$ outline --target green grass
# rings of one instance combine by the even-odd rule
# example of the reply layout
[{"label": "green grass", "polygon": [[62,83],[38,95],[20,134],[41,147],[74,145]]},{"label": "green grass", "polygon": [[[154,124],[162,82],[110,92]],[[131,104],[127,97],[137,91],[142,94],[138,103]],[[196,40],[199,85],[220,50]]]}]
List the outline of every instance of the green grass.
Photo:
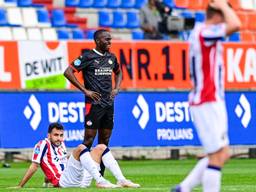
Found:
[{"label": "green grass", "polygon": [[[88,189],[58,189],[50,188],[46,189],[41,187],[43,182],[43,173],[39,170],[30,181],[26,184],[25,188],[18,191],[42,191],[46,192],[51,191],[72,191],[76,192],[83,191],[93,192],[97,191],[108,192],[112,191],[129,192],[135,191],[148,192],[168,192],[171,186],[173,186],[181,181],[194,165],[197,161],[193,160],[181,160],[177,161],[171,160],[146,160],[144,161],[119,161],[123,171],[127,178],[132,180],[141,184],[143,188],[137,189],[114,189],[110,190],[102,189],[96,189],[94,184]],[[225,167],[223,170],[222,185],[222,192],[256,192],[256,187],[255,183],[256,179],[256,159],[232,159]],[[28,163],[15,163],[11,164],[11,168],[0,168],[0,191],[17,191],[17,190],[6,189],[8,187],[17,185],[29,165]],[[106,177],[113,182],[115,181],[108,171],[106,173]],[[199,187],[193,191],[201,191],[203,190]]]}]

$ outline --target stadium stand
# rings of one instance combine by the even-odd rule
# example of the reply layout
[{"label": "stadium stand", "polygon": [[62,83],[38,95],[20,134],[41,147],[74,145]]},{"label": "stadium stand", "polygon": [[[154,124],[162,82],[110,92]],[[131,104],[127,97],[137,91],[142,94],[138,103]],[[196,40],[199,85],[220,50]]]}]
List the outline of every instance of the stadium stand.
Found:
[{"label": "stadium stand", "polygon": [[135,4],[135,0],[122,0],[121,3],[120,8],[125,8],[126,9],[130,8],[134,8]]},{"label": "stadium stand", "polygon": [[119,8],[121,4],[121,0],[108,0],[107,6],[105,7],[112,9]]},{"label": "stadium stand", "polygon": [[[113,32],[118,39],[131,40],[143,39],[142,31],[140,30],[139,9],[147,3],[147,0],[0,0],[0,25],[1,31],[8,31],[12,35],[6,35],[6,39],[21,40],[29,39],[38,40],[45,39],[43,34],[44,28],[51,31],[52,37],[46,37],[46,39],[92,39],[92,32],[99,28],[106,28]],[[227,40],[231,41],[247,41],[251,40],[255,41],[256,19],[256,0],[228,0],[236,11],[242,21],[242,32],[235,34]],[[204,8],[208,5],[209,0],[164,0],[167,6],[173,9],[173,15],[177,15],[185,18],[195,18],[195,22],[203,22],[205,18]],[[186,39],[181,31],[179,39]],[[31,30],[36,31],[34,36],[31,34]]]},{"label": "stadium stand", "polygon": [[0,8],[0,26],[8,26],[9,23],[8,20],[6,13],[6,10],[2,8]]},{"label": "stadium stand", "polygon": [[65,0],[65,6],[68,7],[77,7],[79,5],[79,1],[77,0]]},{"label": "stadium stand", "polygon": [[238,33],[234,33],[229,37],[229,41],[234,42],[239,42],[240,40],[240,34]]},{"label": "stadium stand", "polygon": [[0,30],[0,40],[13,40],[12,31],[11,33],[11,28],[9,27],[1,27]]},{"label": "stadium stand", "polygon": [[78,6],[78,7],[83,8],[90,8],[93,4],[93,0],[80,0]]},{"label": "stadium stand", "polygon": [[77,29],[73,29],[72,32],[72,39],[77,40],[85,39],[85,35],[84,31],[78,28]]},{"label": "stadium stand", "polygon": [[43,40],[41,30],[38,28],[28,28],[27,31],[28,36],[28,40]]},{"label": "stadium stand", "polygon": [[66,40],[70,39],[70,34],[68,30],[66,29],[58,29],[57,31],[58,39],[61,40]]},{"label": "stadium stand", "polygon": [[28,38],[27,39],[27,34],[25,28],[18,27],[14,27],[12,28],[13,38],[15,40],[27,40]]}]

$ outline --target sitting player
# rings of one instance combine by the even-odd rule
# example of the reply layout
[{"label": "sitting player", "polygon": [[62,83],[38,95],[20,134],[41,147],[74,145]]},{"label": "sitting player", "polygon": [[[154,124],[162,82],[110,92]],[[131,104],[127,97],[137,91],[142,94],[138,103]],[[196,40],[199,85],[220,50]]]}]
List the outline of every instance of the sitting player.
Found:
[{"label": "sitting player", "polygon": [[[137,188],[141,185],[132,182],[124,177],[119,166],[117,162],[108,148],[104,144],[100,144],[95,147],[91,152],[82,144],[75,148],[69,158],[68,160],[65,146],[63,141],[64,133],[64,129],[62,125],[58,123],[53,123],[49,125],[48,132],[48,138],[40,141],[35,146],[32,158],[32,162],[20,183],[15,188],[22,188],[38,169],[39,165],[44,173],[48,181],[55,187],[61,187],[65,188],[70,187],[89,187],[93,177],[96,181],[96,186],[99,188],[109,188],[126,187]],[[102,160],[107,169],[108,168],[117,180],[117,185],[111,183],[102,176],[99,171],[99,165]]]}]

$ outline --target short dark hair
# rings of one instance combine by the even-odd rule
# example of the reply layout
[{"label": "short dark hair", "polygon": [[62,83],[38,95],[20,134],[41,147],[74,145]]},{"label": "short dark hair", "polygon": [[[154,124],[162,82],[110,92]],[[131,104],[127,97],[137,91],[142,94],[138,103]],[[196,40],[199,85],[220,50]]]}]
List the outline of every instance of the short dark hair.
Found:
[{"label": "short dark hair", "polygon": [[[206,10],[206,17],[207,19],[211,19],[215,14],[220,14],[218,15],[224,16],[222,11],[211,6],[210,5],[209,3]],[[228,1],[227,3],[230,8],[232,8],[232,6]]]},{"label": "short dark hair", "polygon": [[211,19],[215,14],[219,14],[219,15],[223,16],[223,14],[221,10],[211,7],[213,6],[208,5],[206,11],[206,17],[207,19]]},{"label": "short dark hair", "polygon": [[108,30],[104,29],[100,29],[96,31],[95,30],[94,37],[93,35],[94,39],[95,43],[97,38],[98,40],[99,35],[103,33],[104,32],[108,32]]},{"label": "short dark hair", "polygon": [[48,128],[48,133],[51,133],[54,128],[58,130],[64,130],[64,128],[62,124],[55,122],[56,123],[51,123]]}]

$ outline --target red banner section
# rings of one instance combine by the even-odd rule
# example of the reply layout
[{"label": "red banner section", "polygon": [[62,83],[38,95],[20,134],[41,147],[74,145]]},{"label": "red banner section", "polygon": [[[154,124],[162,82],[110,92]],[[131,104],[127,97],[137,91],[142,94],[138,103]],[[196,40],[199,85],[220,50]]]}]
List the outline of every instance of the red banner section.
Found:
[{"label": "red banner section", "polygon": [[[191,87],[189,76],[188,44],[184,42],[158,41],[139,41],[135,42],[127,41],[113,41],[111,51],[116,54],[118,60],[122,67],[123,75],[122,89],[190,89]],[[240,44],[226,43],[224,46],[224,59],[226,66],[226,87],[229,89],[247,89],[256,88],[256,45],[250,44]],[[18,46],[19,42],[0,42],[0,89],[13,88],[18,89],[22,88],[21,84],[24,80],[22,76],[20,76]],[[90,41],[73,41],[71,42],[67,42],[67,57],[69,63],[82,54],[83,50],[95,48],[94,42]],[[82,81],[82,74],[80,73],[76,76]],[[30,53],[23,50],[23,56]]]},{"label": "red banner section", "polygon": [[20,73],[19,65],[18,54],[17,42],[0,42],[0,89],[17,89],[21,88]]}]

